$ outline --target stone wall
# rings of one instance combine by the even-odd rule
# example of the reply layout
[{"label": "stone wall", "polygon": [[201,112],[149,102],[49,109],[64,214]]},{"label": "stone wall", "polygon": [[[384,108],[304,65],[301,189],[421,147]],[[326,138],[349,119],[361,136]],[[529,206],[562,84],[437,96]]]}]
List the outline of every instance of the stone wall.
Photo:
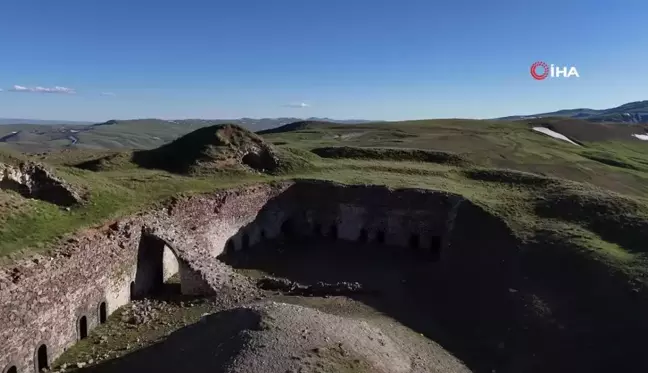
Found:
[{"label": "stone wall", "polygon": [[265,239],[284,234],[309,235],[320,233],[348,240],[383,240],[387,244],[411,246],[415,236],[415,245],[427,248],[443,241],[461,197],[451,194],[412,189],[398,190],[374,186],[348,186],[318,181],[299,181],[243,187],[211,194],[174,199],[163,207],[125,218],[108,225],[80,232],[51,250],[51,255],[21,261],[5,268],[0,272],[0,370],[15,364],[19,372],[34,372],[38,364],[37,351],[40,345],[46,345],[49,364],[79,338],[78,319],[86,315],[89,330],[99,323],[99,306],[105,301],[108,315],[129,301],[133,295],[144,295],[159,281],[163,281],[179,270],[182,291],[191,294],[204,294],[226,285],[234,275],[231,269],[216,259],[226,249],[239,250]]}]

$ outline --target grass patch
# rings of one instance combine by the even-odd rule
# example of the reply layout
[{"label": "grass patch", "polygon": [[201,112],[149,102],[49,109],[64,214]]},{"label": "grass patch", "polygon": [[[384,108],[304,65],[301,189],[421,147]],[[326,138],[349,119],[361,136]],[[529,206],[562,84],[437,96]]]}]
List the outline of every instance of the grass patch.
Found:
[{"label": "grass patch", "polygon": [[556,180],[548,177],[532,173],[505,169],[471,169],[463,171],[463,174],[470,179],[482,181],[518,184],[533,186],[546,186],[556,182]]},{"label": "grass patch", "polygon": [[413,161],[435,163],[454,165],[464,165],[469,162],[459,155],[449,152],[428,150],[416,149],[390,148],[374,148],[352,147],[323,147],[310,150],[322,158],[341,158],[366,159],[404,161]]}]

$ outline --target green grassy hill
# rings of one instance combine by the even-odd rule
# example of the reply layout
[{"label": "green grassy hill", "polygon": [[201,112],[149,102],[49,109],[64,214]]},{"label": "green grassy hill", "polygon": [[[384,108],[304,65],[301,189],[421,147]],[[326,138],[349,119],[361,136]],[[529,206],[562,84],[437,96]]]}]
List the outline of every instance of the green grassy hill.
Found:
[{"label": "green grassy hill", "polygon": [[[113,154],[107,157],[105,152],[69,150],[52,151],[35,159],[50,165],[56,174],[75,187],[88,192],[88,202],[69,211],[43,201],[25,199],[10,191],[0,191],[0,255],[5,256],[47,249],[49,243],[79,229],[130,213],[180,193],[198,193],[247,183],[295,178],[323,179],[352,184],[384,184],[396,187],[428,188],[458,193],[503,219],[523,242],[559,242],[570,250],[624,274],[634,281],[644,282],[646,250],[642,245],[648,238],[648,144],[623,135],[590,136],[597,128],[574,126],[570,137],[582,143],[582,147],[530,130],[539,123],[501,121],[484,121],[452,119],[345,125],[300,126],[262,136],[264,143],[274,144],[273,149],[287,166],[278,174],[250,172],[239,169],[212,167],[209,173],[185,174],[132,161],[132,152]],[[185,137],[151,152],[188,158],[196,148],[199,154],[205,154],[197,144],[206,137],[201,135],[197,138]],[[74,167],[79,163],[100,159],[102,163],[92,171]],[[230,138],[220,144],[235,150],[241,145]],[[115,128],[107,125],[100,130],[108,132]],[[164,130],[172,137],[173,125]],[[566,124],[551,121],[557,128]]]}]

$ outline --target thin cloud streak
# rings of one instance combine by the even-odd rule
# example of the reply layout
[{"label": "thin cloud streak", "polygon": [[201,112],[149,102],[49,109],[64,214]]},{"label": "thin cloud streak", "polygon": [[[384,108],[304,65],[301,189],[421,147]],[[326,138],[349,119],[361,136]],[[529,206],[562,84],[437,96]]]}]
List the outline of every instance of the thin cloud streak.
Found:
[{"label": "thin cloud streak", "polygon": [[297,108],[303,108],[310,107],[310,105],[302,102],[303,103],[291,103],[283,106],[286,106],[284,107]]},{"label": "thin cloud streak", "polygon": [[71,88],[58,86],[52,87],[43,87],[39,86],[35,87],[27,87],[18,85],[14,85],[13,87],[8,90],[11,92],[20,92],[41,93],[45,93],[68,94],[76,94],[75,89]]}]

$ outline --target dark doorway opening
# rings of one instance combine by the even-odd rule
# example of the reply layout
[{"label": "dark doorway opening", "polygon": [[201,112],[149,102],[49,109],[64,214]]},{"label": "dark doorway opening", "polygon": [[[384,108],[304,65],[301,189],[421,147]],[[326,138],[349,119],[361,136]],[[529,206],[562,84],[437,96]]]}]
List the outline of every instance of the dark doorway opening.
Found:
[{"label": "dark doorway opening", "polygon": [[17,373],[17,368],[16,366],[12,366],[5,370],[7,371],[4,372],[9,373]]},{"label": "dark doorway opening", "polygon": [[49,369],[47,347],[43,344],[37,349],[36,364],[37,372],[41,372],[44,369]]},{"label": "dark doorway opening", "polygon": [[331,226],[329,230],[329,234],[328,236],[332,239],[337,240],[338,236],[338,228],[335,224]]},{"label": "dark doorway opening", "polygon": [[360,230],[360,233],[358,238],[358,242],[363,244],[367,242],[368,240],[368,234],[367,230],[363,228],[363,229]]},{"label": "dark doorway opening", "polygon": [[155,292],[163,288],[164,284],[164,269],[163,258],[165,245],[164,241],[152,235],[142,233],[138,250],[137,269],[135,281],[135,290],[138,297]]},{"label": "dark doorway opening", "polygon": [[248,249],[250,245],[250,239],[248,234],[246,232],[242,237],[242,249]]},{"label": "dark doorway opening", "polygon": [[376,235],[376,242],[380,244],[384,244],[385,242],[385,233],[383,230],[379,230]]},{"label": "dark doorway opening", "polygon": [[433,262],[436,262],[440,260],[441,244],[441,237],[439,236],[431,236],[430,241],[429,260]]},{"label": "dark doorway opening", "polygon": [[293,237],[294,233],[294,228],[291,219],[287,219],[289,220],[284,221],[281,226],[281,231],[282,235],[286,238],[290,238]]},{"label": "dark doorway opening", "polygon": [[417,234],[411,234],[409,240],[409,246],[413,253],[417,254],[419,253],[420,245],[420,236]]},{"label": "dark doorway opening", "polygon": [[99,323],[102,324],[106,322],[107,318],[107,307],[106,302],[101,302],[99,306]]},{"label": "dark doorway opening", "polygon": [[79,326],[78,324],[79,331],[79,340],[87,338],[88,334],[88,328],[87,317],[83,316],[79,318]]}]

